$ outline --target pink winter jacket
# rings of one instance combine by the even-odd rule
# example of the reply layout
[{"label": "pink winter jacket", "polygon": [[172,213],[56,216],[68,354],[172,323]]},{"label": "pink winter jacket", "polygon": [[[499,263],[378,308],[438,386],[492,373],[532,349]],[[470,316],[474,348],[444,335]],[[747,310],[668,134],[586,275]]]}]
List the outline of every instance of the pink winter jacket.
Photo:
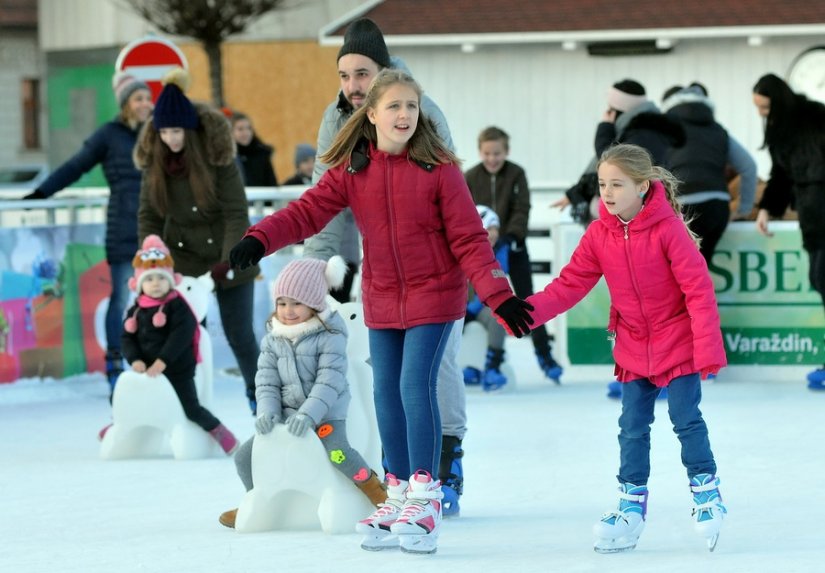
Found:
[{"label": "pink winter jacket", "polygon": [[611,303],[609,330],[615,333],[614,359],[619,380],[624,382],[639,378],[647,378],[657,386],[666,386],[673,378],[690,373],[714,374],[727,363],[722,338],[713,284],[704,260],[682,221],[668,202],[661,181],[653,181],[646,205],[627,226],[600,205],[600,218],[589,226],[570,261],[543,291],[527,298],[535,308],[532,314],[537,326],[568,310],[581,300],[604,275],[610,293]]},{"label": "pink winter jacket", "polygon": [[484,303],[494,309],[513,295],[506,277],[496,260],[460,169],[454,165],[419,165],[404,155],[390,155],[371,147],[366,151],[370,164],[358,170],[344,164],[328,170],[316,185],[286,207],[270,215],[249,229],[247,234],[261,241],[267,254],[316,234],[343,208],[350,206],[363,239],[362,287],[367,327],[404,329],[419,325],[455,321],[465,315],[468,276]]}]

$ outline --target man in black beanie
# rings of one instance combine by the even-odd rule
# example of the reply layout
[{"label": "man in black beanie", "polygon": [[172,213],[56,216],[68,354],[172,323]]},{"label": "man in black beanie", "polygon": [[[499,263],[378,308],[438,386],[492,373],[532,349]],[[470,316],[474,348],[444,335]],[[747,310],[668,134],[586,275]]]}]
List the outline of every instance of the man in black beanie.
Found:
[{"label": "man in black beanie", "polygon": [[[340,90],[338,96],[325,110],[318,133],[317,153],[312,183],[316,184],[329,167],[317,159],[330,147],[335,136],[354,112],[364,104],[366,93],[373,78],[384,68],[398,69],[412,75],[403,60],[389,55],[382,32],[371,19],[361,18],[350,25],[345,33],[344,42],[337,56]],[[461,458],[463,451],[461,445],[466,429],[466,405],[463,376],[457,360],[463,326],[462,318],[453,325],[438,375],[438,403],[441,417],[443,438],[439,476],[444,486],[443,512],[445,516],[458,514],[458,500],[463,484]],[[351,269],[341,290],[330,293],[342,302],[349,301],[353,275],[360,260],[360,241],[351,211],[347,209],[338,215],[317,235],[305,241],[304,255],[327,260],[334,255],[341,255],[348,263]],[[421,100],[421,111],[433,124],[448,148],[455,151],[446,118],[436,104],[425,93]]]}]

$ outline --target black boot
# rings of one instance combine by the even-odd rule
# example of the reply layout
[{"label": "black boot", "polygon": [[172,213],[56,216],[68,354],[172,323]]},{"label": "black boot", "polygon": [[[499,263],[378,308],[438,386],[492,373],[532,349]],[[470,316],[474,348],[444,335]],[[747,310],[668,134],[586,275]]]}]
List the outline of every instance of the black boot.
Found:
[{"label": "black boot", "polygon": [[461,440],[457,437],[445,435],[442,438],[442,444],[439,467],[439,479],[442,484],[442,491],[444,495],[442,502],[442,508],[443,516],[447,517],[460,515],[459,499],[463,492],[463,471],[462,460],[464,453]]}]

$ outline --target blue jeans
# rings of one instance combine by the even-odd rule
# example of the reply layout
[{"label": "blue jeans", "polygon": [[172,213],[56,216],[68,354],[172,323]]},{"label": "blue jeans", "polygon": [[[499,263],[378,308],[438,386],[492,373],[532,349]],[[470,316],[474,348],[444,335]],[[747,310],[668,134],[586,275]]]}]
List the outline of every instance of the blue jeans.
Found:
[{"label": "blue jeans", "polygon": [[245,383],[245,394],[251,400],[255,398],[255,378],[257,370],[257,362],[260,348],[254,333],[253,327],[254,283],[249,282],[228,288],[217,287],[216,294],[223,329],[230,347],[233,352]]},{"label": "blue jeans", "polygon": [[437,376],[453,322],[417,326],[409,329],[369,329],[370,351],[374,381],[374,399],[379,430],[389,472],[402,479],[407,479],[414,471],[425,470],[437,478],[442,436],[437,397]]},{"label": "blue jeans", "polygon": [[[654,405],[660,389],[645,379],[638,379],[622,385],[622,412],[619,419],[620,471],[617,477],[619,482],[646,486],[650,473],[650,427],[654,419]],[[702,473],[716,474],[716,466],[710,446],[707,427],[699,409],[701,398],[701,384],[699,374],[692,374],[673,379],[668,386],[668,409],[673,428],[681,444],[681,459],[689,478]]]},{"label": "blue jeans", "polygon": [[130,294],[128,287],[128,281],[135,271],[130,261],[123,262],[109,263],[111,282],[111,291],[105,321],[107,344],[107,351],[120,351],[121,343],[121,335],[123,331],[124,314],[128,305]]}]

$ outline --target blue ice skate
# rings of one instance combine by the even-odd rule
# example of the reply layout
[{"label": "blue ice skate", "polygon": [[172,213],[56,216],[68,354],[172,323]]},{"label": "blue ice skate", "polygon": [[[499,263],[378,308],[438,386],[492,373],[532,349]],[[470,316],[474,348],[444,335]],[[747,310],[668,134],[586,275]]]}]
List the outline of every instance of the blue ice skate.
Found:
[{"label": "blue ice skate", "polygon": [[714,475],[705,473],[694,476],[689,483],[695,506],[692,511],[696,532],[706,538],[708,548],[711,552],[715,549],[723,519],[727,512],[718,489],[719,479]]},{"label": "blue ice skate", "polygon": [[555,360],[549,350],[544,354],[536,353],[540,368],[547,378],[551,380],[556,384],[560,384],[560,378],[563,373],[563,369]]},{"label": "blue ice skate", "polygon": [[808,388],[812,390],[825,390],[825,367],[814,370],[807,375],[808,384]]},{"label": "blue ice skate", "polygon": [[620,502],[617,510],[605,513],[595,525],[593,531],[596,538],[594,545],[594,551],[601,553],[612,553],[628,551],[634,549],[645,525],[645,519],[647,508],[648,490],[646,485],[639,486],[628,483],[619,485],[619,492]]},{"label": "blue ice skate", "polygon": [[507,383],[507,377],[496,368],[490,368],[485,370],[482,380],[482,387],[485,392],[497,391],[502,389]]},{"label": "blue ice skate", "polygon": [[617,381],[612,382],[608,383],[607,388],[608,389],[607,396],[608,398],[620,400],[622,396],[622,383]]},{"label": "blue ice skate", "polygon": [[469,385],[473,386],[481,384],[482,372],[477,368],[470,366],[468,366],[463,369],[463,377],[465,385]]},{"label": "blue ice skate", "polygon": [[442,483],[443,496],[442,503],[442,516],[447,517],[459,516],[460,511],[459,501],[463,491],[463,472],[462,459],[464,454],[460,439],[454,436],[443,435],[439,468],[439,478]]}]

